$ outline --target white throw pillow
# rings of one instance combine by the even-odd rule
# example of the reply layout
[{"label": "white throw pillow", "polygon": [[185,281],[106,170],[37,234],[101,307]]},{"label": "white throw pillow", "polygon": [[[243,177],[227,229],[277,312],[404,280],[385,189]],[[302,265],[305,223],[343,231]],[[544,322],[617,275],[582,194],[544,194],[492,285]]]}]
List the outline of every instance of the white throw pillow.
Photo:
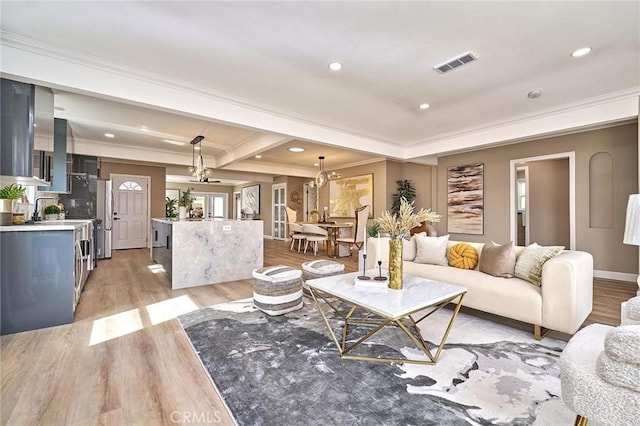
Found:
[{"label": "white throw pillow", "polygon": [[[417,253],[416,239],[415,235],[410,237],[410,239],[403,239],[403,261],[414,261]],[[427,233],[420,233],[425,235]]]},{"label": "white throw pillow", "polygon": [[546,261],[559,254],[565,248],[562,246],[541,246],[536,243],[533,243],[525,248],[521,255],[519,256],[515,266],[515,276],[524,280],[528,281],[537,286],[541,286],[542,269]]},{"label": "white throw pillow", "polygon": [[425,235],[417,234],[415,237],[417,252],[414,262],[447,266],[448,262],[446,257],[449,235],[446,235],[438,237],[429,237]]}]

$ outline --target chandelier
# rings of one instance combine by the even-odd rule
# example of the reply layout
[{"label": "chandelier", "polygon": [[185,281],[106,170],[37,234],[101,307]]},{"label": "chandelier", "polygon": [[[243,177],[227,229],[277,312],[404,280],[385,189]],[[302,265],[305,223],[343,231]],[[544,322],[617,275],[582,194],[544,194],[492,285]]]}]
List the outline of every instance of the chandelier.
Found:
[{"label": "chandelier", "polygon": [[319,160],[320,170],[316,176],[315,180],[309,182],[309,186],[312,187],[324,188],[330,180],[338,179],[342,177],[341,174],[334,171],[327,173],[324,169],[324,156],[318,156]]},{"label": "chandelier", "polygon": [[[201,143],[205,136],[197,136],[190,142],[192,145],[192,166],[188,167],[188,171],[200,182],[208,182],[209,177],[212,172],[212,170],[204,166]],[[198,152],[199,150],[197,161],[195,152],[197,148]],[[196,149],[196,144],[198,146]]]},{"label": "chandelier", "polygon": [[329,180],[329,175],[325,172],[324,167],[324,156],[319,156],[320,164],[319,162],[320,170],[317,175],[315,181],[318,188],[324,188],[327,184]]}]

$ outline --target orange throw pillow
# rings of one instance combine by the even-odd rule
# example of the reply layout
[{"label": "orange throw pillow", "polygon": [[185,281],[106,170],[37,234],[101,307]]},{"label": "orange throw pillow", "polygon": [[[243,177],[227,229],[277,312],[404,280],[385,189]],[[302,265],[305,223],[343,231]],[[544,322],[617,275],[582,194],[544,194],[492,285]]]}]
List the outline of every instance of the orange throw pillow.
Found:
[{"label": "orange throw pillow", "polygon": [[457,268],[464,269],[474,269],[478,262],[478,254],[476,249],[472,246],[466,243],[458,243],[452,247],[449,251],[449,265]]}]

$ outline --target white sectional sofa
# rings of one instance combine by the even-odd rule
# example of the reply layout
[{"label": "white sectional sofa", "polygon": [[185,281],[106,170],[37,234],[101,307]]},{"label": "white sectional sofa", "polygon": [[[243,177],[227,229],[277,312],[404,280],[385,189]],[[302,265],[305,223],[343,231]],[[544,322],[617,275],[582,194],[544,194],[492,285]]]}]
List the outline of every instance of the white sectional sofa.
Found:
[{"label": "white sectional sofa", "polygon": [[[403,265],[403,273],[464,286],[468,289],[463,301],[463,306],[528,323],[533,324],[535,336],[539,341],[542,337],[542,328],[573,334],[577,331],[592,310],[593,292],[593,257],[587,252],[565,250],[543,264],[541,287],[519,278],[505,278],[493,276],[479,271],[478,267],[468,270],[447,266],[420,263],[404,260]],[[372,255],[367,257],[367,269],[377,268],[378,238],[369,238],[366,250]],[[380,238],[380,257],[383,269],[388,268],[388,238]],[[481,259],[484,244],[480,243],[467,243],[476,249]],[[524,252],[525,247],[515,247],[517,258]],[[460,241],[448,241],[447,254],[452,247]]]}]

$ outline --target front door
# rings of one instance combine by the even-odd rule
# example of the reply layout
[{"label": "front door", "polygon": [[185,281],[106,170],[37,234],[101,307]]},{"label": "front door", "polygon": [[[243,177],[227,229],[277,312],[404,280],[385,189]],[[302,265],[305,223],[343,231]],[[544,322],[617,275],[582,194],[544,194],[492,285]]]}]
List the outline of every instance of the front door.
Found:
[{"label": "front door", "polygon": [[111,176],[113,183],[112,188],[114,197],[113,200],[113,222],[112,241],[113,249],[119,249],[142,248],[147,247],[147,224],[149,220],[148,215],[148,195],[149,177],[144,176],[124,175],[112,175]]}]

